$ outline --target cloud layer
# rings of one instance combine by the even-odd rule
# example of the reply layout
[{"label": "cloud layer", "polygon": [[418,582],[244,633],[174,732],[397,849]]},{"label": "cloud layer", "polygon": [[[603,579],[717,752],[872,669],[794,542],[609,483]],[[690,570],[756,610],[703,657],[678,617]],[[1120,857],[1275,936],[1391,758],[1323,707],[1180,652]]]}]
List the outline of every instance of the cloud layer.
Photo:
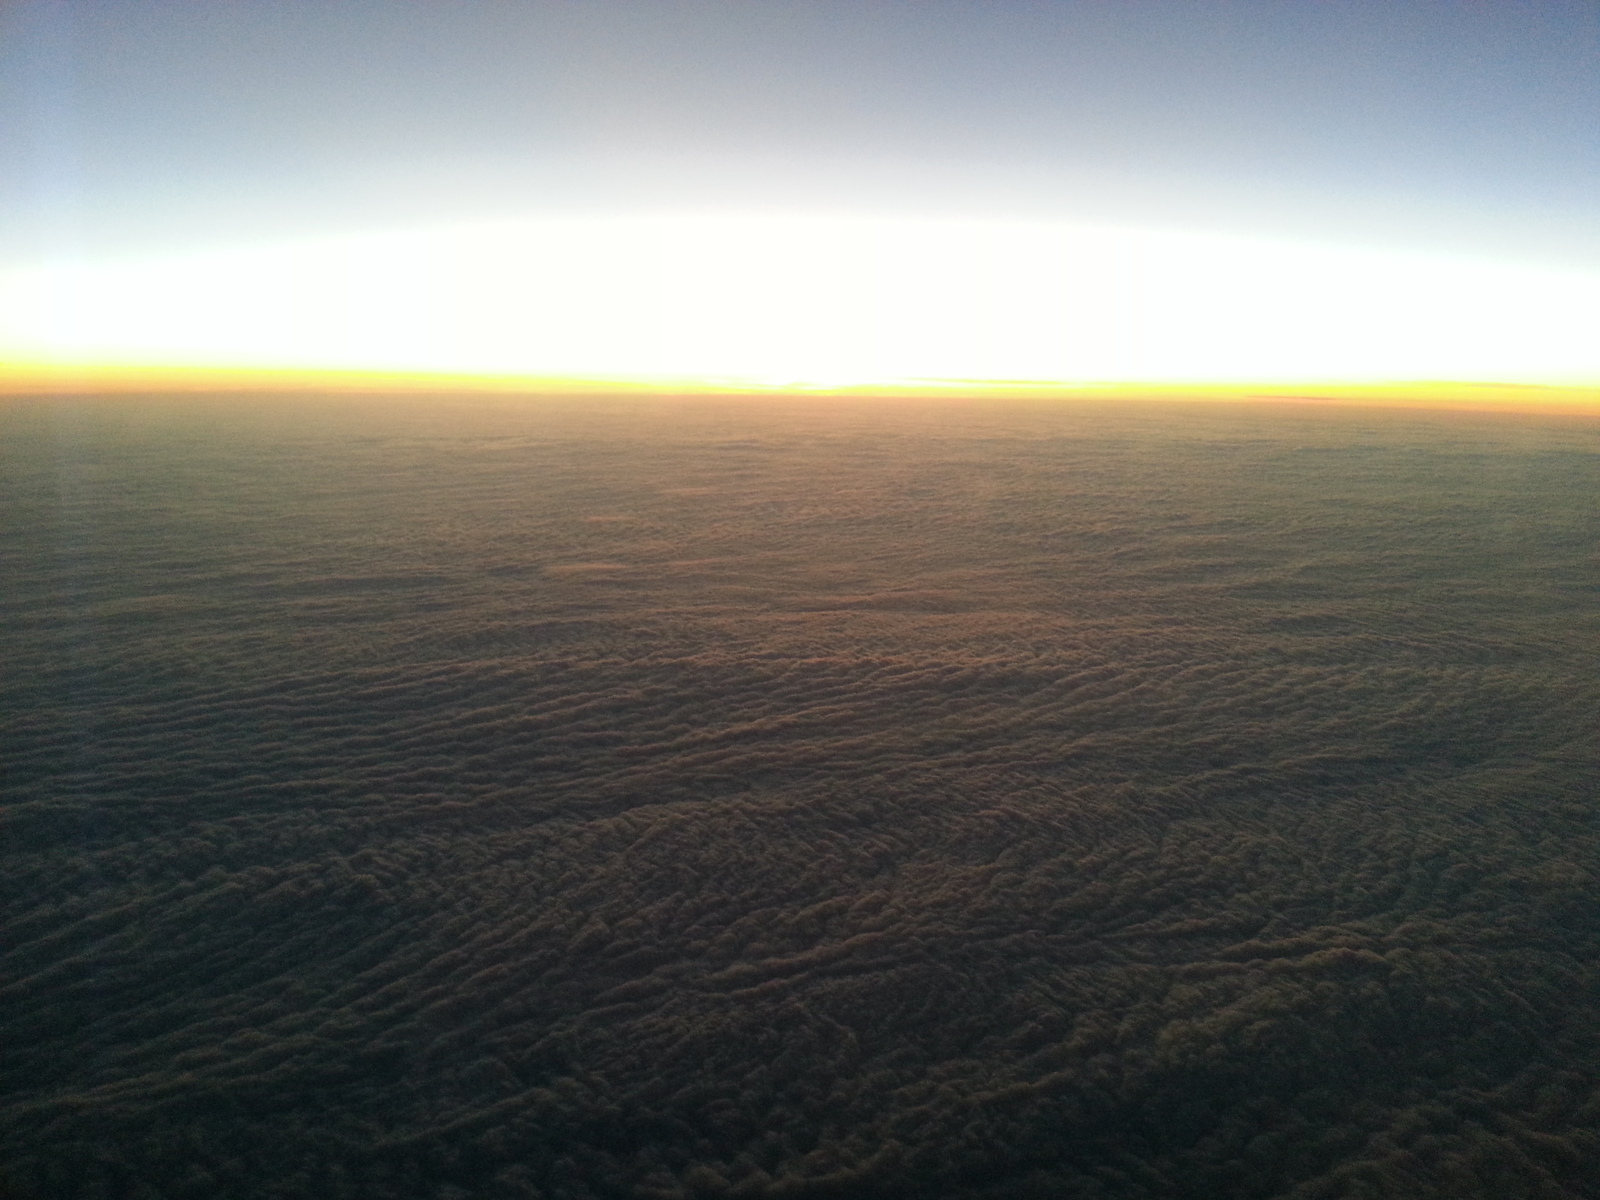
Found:
[{"label": "cloud layer", "polygon": [[1283,408],[785,401],[493,402],[205,399],[15,402],[2,409],[7,562],[0,1042],[5,1169],[20,1195],[564,1197],[1551,1197],[1588,1195],[1600,1161],[1600,909],[1595,901],[1600,433],[1592,423]]}]

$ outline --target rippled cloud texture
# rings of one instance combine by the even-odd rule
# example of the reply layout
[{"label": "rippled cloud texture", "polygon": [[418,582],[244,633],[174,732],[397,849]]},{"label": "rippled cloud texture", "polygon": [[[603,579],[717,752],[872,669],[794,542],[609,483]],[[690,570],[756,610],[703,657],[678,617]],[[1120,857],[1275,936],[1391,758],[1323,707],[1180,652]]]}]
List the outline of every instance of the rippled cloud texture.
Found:
[{"label": "rippled cloud texture", "polygon": [[21,1196],[528,1197],[1588,1197],[1600,1172],[1599,615],[1600,431],[1592,421],[1297,408],[791,401],[16,400],[0,410],[6,570],[0,1120],[8,1182]]}]

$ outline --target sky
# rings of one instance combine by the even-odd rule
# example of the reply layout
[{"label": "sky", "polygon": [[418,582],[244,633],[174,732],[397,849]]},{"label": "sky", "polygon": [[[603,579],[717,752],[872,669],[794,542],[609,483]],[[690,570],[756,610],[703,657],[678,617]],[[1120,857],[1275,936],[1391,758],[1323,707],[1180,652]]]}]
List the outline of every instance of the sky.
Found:
[{"label": "sky", "polygon": [[678,0],[543,3],[11,1],[0,6],[0,160],[21,167],[0,173],[0,361],[331,368],[840,384],[881,379],[1216,380],[1456,379],[1588,385],[1600,376],[1600,35],[1600,5],[1585,3],[1316,0],[1045,2]]}]

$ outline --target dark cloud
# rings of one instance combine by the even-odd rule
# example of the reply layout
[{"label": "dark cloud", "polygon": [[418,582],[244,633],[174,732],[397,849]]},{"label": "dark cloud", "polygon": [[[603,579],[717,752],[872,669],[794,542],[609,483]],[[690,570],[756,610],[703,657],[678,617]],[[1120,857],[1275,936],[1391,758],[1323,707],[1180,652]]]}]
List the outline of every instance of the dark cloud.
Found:
[{"label": "dark cloud", "polygon": [[0,1086],[5,1171],[21,1196],[832,1197],[1577,1197],[1600,1179],[1600,778],[1599,431],[1592,423],[1328,410],[745,401],[557,402],[260,400],[12,401],[0,413],[6,568]]}]

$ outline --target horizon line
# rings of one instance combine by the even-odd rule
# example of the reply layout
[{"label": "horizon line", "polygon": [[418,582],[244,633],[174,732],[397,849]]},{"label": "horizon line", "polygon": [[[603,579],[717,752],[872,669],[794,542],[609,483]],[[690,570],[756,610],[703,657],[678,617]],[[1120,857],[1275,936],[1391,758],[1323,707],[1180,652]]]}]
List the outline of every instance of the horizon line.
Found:
[{"label": "horizon line", "polygon": [[293,392],[359,395],[389,393],[557,396],[692,396],[938,397],[978,399],[1178,399],[1331,404],[1600,415],[1600,383],[1543,383],[1497,380],[1270,378],[1171,380],[1059,380],[938,377],[820,380],[717,376],[665,376],[541,375],[506,372],[462,372],[324,368],[173,366],[154,364],[0,364],[0,397],[88,394],[144,395],[167,392]]}]

